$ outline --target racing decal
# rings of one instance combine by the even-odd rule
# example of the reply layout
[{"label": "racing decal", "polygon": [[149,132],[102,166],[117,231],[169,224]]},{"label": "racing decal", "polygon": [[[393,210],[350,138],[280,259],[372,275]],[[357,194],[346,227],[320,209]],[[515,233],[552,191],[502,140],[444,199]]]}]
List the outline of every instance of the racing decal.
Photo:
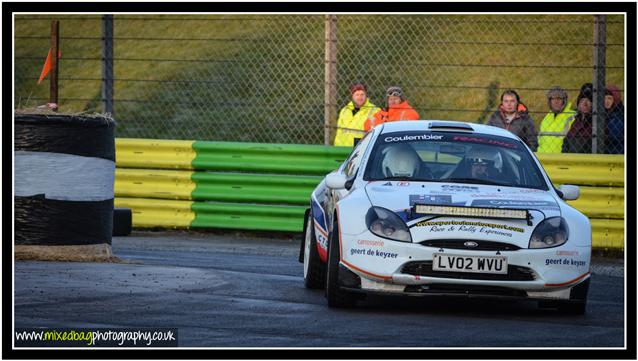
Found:
[{"label": "racing decal", "polygon": [[381,251],[377,249],[357,248],[351,248],[350,251],[350,255],[362,255],[381,258],[384,259],[394,259],[398,257],[398,253],[391,252]]},{"label": "racing decal", "polygon": [[326,224],[325,213],[320,205],[316,200],[313,193],[311,200],[313,221],[317,243],[317,250],[321,260],[325,262],[327,261],[327,257],[328,235]]},{"label": "racing decal", "polygon": [[584,267],[586,265],[586,261],[581,260],[577,260],[566,258],[547,258],[549,259],[545,259],[545,264],[546,266],[553,265],[557,265],[572,266],[578,268],[582,266]]},{"label": "racing decal", "polygon": [[388,182],[383,184],[383,186],[392,186],[392,184],[389,180]]},{"label": "racing decal", "polygon": [[384,245],[384,241],[380,240],[357,240],[357,244],[360,245],[362,245],[374,247],[383,247]]},{"label": "racing decal", "polygon": [[471,136],[453,136],[452,139],[453,141],[468,142],[495,145],[512,149],[518,149],[518,144],[514,143],[506,142],[508,141],[494,139],[477,137]]},{"label": "racing decal", "polygon": [[525,231],[523,228],[500,224],[482,222],[478,221],[420,221],[409,227],[428,227],[425,231],[432,232],[463,232],[473,234],[480,233],[486,235],[492,235],[512,238],[514,233],[522,233]]},{"label": "racing decal", "polygon": [[416,204],[422,204],[443,205],[448,205],[452,204],[452,195],[409,195],[409,202],[410,208]]},{"label": "racing decal", "polygon": [[497,207],[520,208],[524,208],[559,209],[558,205],[554,202],[549,201],[527,200],[503,199],[479,199],[471,201],[471,206],[486,206]]},{"label": "racing decal", "polygon": [[499,192],[492,192],[490,193],[479,193],[469,194],[468,197],[473,198],[482,198],[491,199],[510,198],[515,197],[521,200],[534,200],[538,198],[533,197],[526,194],[524,195],[518,192],[514,193],[510,192],[509,193]]},{"label": "racing decal", "polygon": [[567,251],[561,250],[563,251],[556,251],[556,255],[559,256],[579,256],[579,252],[577,251]]},{"label": "racing decal", "polygon": [[409,182],[401,181],[397,183],[397,186],[401,187],[405,187],[410,185],[410,183]]},{"label": "racing decal", "polygon": [[324,232],[325,233],[327,233],[327,229],[326,225],[325,214],[322,207],[319,204],[313,197],[312,202],[312,212],[314,220],[316,225],[321,228]]},{"label": "racing decal", "polygon": [[317,228],[317,224],[315,221],[315,233],[317,240],[317,249],[321,260],[325,262],[327,261],[327,253],[328,239],[327,234],[323,233],[324,231],[318,227]]},{"label": "racing decal", "polygon": [[477,192],[479,191],[479,187],[473,186],[453,185],[441,185],[441,190],[445,192],[454,192],[452,193],[461,192]]},{"label": "racing decal", "polygon": [[557,287],[564,286],[574,283],[586,277],[591,273],[589,272],[587,272],[569,281],[562,283],[554,284],[546,283],[545,286]]},{"label": "racing decal", "polygon": [[429,134],[423,134],[421,135],[406,135],[394,137],[390,136],[387,136],[383,139],[385,143],[400,142],[407,141],[411,141],[434,140],[441,140],[443,137],[443,135]]}]

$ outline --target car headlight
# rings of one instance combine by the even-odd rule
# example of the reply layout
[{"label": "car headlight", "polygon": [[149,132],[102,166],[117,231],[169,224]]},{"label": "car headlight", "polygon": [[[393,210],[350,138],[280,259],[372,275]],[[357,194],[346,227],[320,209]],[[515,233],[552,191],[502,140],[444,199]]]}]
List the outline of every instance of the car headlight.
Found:
[{"label": "car headlight", "polygon": [[379,207],[371,207],[366,216],[366,224],[369,230],[374,234],[381,237],[393,240],[405,242],[412,242],[412,240],[409,229],[403,220],[395,213],[387,209]]},{"label": "car headlight", "polygon": [[569,232],[565,219],[561,217],[551,217],[541,222],[534,230],[530,239],[529,246],[530,249],[537,248],[548,248],[560,246],[566,242],[568,238]]}]

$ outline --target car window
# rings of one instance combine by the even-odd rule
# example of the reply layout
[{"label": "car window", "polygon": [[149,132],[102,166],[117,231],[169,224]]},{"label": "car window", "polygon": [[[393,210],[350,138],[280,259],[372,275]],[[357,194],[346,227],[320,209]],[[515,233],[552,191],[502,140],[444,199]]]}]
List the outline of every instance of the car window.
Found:
[{"label": "car window", "polygon": [[350,155],[344,164],[341,171],[345,175],[347,179],[353,178],[356,174],[361,163],[361,159],[370,140],[372,132],[368,132],[359,142],[355,147]]},{"label": "car window", "polygon": [[545,182],[531,155],[520,141],[508,138],[495,136],[463,133],[443,132],[399,132],[380,135],[372,150],[364,178],[366,180],[405,180],[460,183],[490,184],[517,187],[547,189]]}]

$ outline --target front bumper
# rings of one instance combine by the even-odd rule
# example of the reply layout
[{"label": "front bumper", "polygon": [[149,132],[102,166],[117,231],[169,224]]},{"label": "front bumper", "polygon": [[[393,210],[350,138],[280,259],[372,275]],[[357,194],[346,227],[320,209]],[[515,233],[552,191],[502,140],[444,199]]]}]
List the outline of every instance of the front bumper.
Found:
[{"label": "front bumper", "polygon": [[[429,294],[474,295],[479,296],[550,299],[569,299],[571,288],[589,279],[591,248],[570,246],[569,242],[559,247],[544,249],[521,249],[509,251],[479,251],[430,247],[415,243],[398,242],[380,238],[368,232],[355,236],[342,235],[341,244],[341,264],[361,278],[361,284],[358,291],[365,292],[395,293],[421,295]],[[497,255],[506,257],[509,268],[507,275],[494,276],[477,273],[456,274],[452,272],[439,272],[427,267],[428,262],[432,262],[434,253],[462,256],[493,256]],[[420,264],[422,272],[417,272],[406,266]]]}]

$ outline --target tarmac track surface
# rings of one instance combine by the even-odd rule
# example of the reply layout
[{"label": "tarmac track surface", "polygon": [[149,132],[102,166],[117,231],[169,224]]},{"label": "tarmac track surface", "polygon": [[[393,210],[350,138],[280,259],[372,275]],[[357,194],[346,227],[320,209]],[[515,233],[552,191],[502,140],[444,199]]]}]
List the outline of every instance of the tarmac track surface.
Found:
[{"label": "tarmac track surface", "polygon": [[442,298],[369,297],[353,309],[328,309],[323,291],[304,289],[302,264],[298,262],[299,240],[250,237],[233,234],[195,234],[184,232],[136,232],[131,236],[113,238],[113,252],[125,263],[77,263],[21,261],[15,263],[15,327],[177,327],[180,347],[624,347],[624,286],[621,261],[594,259],[586,316],[567,316],[550,309],[538,309],[535,301],[510,302],[489,300]]}]

